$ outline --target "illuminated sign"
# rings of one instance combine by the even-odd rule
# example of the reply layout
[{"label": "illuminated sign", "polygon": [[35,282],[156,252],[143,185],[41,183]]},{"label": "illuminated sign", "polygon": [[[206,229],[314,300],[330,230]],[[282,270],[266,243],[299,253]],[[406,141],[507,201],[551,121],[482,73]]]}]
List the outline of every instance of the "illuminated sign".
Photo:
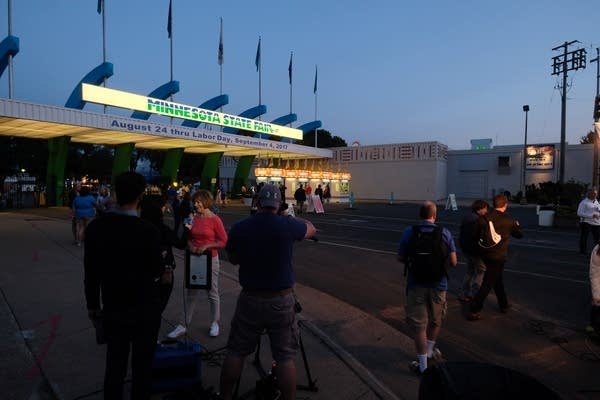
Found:
[{"label": "illuminated sign", "polygon": [[303,136],[301,130],[296,129],[261,121],[223,113],[159,99],[134,94],[104,87],[82,83],[81,87],[82,93],[82,100],[94,103],[156,114],[171,117],[190,120],[201,123],[206,123],[225,127],[245,130],[265,134],[302,140]]},{"label": "illuminated sign", "polygon": [[554,145],[528,145],[526,149],[527,152],[526,157],[526,170],[550,170],[554,168],[555,149]]}]

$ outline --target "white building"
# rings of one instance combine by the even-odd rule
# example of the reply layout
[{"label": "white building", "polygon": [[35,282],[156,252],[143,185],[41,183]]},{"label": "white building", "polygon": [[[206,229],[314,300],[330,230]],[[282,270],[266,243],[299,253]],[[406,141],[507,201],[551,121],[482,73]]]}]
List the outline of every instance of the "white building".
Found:
[{"label": "white building", "polygon": [[[448,150],[447,146],[438,142],[427,142],[345,147],[333,149],[333,158],[332,163],[336,163],[352,174],[350,190],[358,200],[377,200],[420,201],[428,199],[439,200],[445,199],[450,192],[462,199],[489,199],[497,193],[507,190],[514,194],[520,191],[522,187],[524,157],[522,145],[491,146],[491,139],[472,141],[473,150]],[[559,180],[560,144],[530,144],[527,148],[525,183],[529,185],[536,183]],[[591,184],[593,172],[593,145],[589,144],[566,145],[564,180]]]}]

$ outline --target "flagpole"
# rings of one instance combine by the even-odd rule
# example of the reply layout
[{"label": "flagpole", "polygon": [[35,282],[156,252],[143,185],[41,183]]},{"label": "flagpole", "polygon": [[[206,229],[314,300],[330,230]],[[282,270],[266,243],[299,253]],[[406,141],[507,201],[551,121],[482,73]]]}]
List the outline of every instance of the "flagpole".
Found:
[{"label": "flagpole", "polygon": [[[290,95],[290,115],[292,112],[292,102],[293,96],[292,98],[293,92],[293,81],[292,77],[293,65],[293,52],[292,50],[290,57],[290,61],[288,70],[289,72]],[[291,127],[291,122],[290,125]]]},{"label": "flagpole", "polygon": [[[170,80],[172,83],[173,79],[173,34],[172,11],[172,0],[169,0],[169,4],[168,23],[167,28],[168,32],[168,36],[170,40]],[[173,96],[172,93],[169,97],[170,101],[173,101]],[[170,117],[170,121],[172,125],[173,122],[173,117]]]},{"label": "flagpole", "polygon": [[[9,52],[8,61],[8,95],[9,99],[13,99],[13,57]],[[12,36],[12,0],[8,0],[8,36]]]},{"label": "flagpole", "polygon": [[[172,0],[170,0],[169,9],[169,16],[170,26],[171,26],[169,34],[170,44],[170,80],[173,81],[173,37],[172,16]],[[170,97],[171,101],[172,99],[172,94]]]},{"label": "flagpole", "polygon": [[[102,0],[102,18],[103,46],[103,62],[106,62],[106,21],[105,4],[106,0]],[[104,86],[106,86],[106,78],[104,78]]]},{"label": "flagpole", "polygon": [[[314,85],[315,105],[315,122],[317,119],[317,71],[318,73],[317,65],[315,65],[315,76]],[[315,141],[315,148],[317,148],[318,141],[317,140],[317,128],[315,128],[315,135],[314,133]]]},{"label": "flagpole", "polygon": [[[100,0],[101,2],[102,25],[102,31],[103,39],[102,37],[103,47],[103,63],[106,63],[106,19],[105,4],[106,0]],[[103,86],[106,87],[106,82],[107,80],[105,75],[103,78]],[[104,105],[104,113],[106,114],[108,105]]]},{"label": "flagpole", "polygon": [[[220,21],[220,34],[219,38],[218,57],[218,63],[220,67],[220,95],[222,95],[223,91],[222,87],[223,83],[223,65],[224,57],[223,36],[223,19],[221,16]],[[221,106],[221,110],[222,112],[222,108]]]},{"label": "flagpole", "polygon": [[256,62],[259,75],[259,96],[258,105],[262,105],[261,94],[261,87],[262,87],[261,83],[262,79],[261,78],[262,72],[261,51],[261,38],[259,35],[259,40],[256,59]]}]

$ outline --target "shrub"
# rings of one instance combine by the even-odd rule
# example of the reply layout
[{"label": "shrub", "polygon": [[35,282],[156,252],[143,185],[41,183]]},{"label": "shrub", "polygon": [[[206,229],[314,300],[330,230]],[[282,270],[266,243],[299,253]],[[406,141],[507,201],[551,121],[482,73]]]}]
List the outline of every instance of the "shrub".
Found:
[{"label": "shrub", "polygon": [[550,181],[526,186],[526,197],[528,202],[543,205],[551,204],[555,206],[564,206],[565,210],[569,208],[576,208],[588,189],[589,185],[578,181],[570,180],[562,184],[559,182],[554,182]]}]

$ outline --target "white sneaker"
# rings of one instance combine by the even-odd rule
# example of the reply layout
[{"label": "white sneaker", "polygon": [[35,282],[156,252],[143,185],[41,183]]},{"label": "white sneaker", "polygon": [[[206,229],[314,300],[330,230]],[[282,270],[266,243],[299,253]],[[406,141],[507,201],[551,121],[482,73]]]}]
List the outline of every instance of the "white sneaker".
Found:
[{"label": "white sneaker", "polygon": [[167,334],[167,337],[173,339],[178,337],[186,333],[186,328],[183,326],[179,324],[174,328],[174,330]]},{"label": "white sneaker", "polygon": [[209,332],[209,336],[212,337],[217,337],[219,334],[219,326],[217,322],[213,322],[210,327]]}]

